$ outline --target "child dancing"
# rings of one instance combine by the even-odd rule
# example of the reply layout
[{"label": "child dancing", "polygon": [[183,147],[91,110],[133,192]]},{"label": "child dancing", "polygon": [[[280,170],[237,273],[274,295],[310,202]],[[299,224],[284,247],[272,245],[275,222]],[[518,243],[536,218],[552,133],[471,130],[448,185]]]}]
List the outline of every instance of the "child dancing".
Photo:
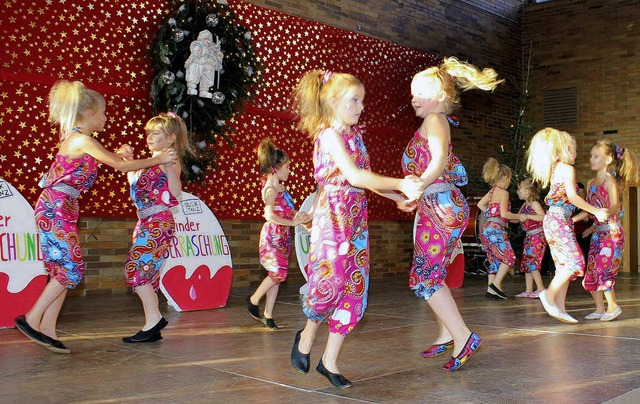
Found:
[{"label": "child dancing", "polygon": [[[264,323],[267,328],[274,330],[278,328],[273,318],[273,313],[279,289],[279,285],[286,280],[291,243],[291,227],[308,221],[309,217],[305,213],[297,212],[290,194],[282,183],[286,181],[290,173],[290,159],[284,151],[276,147],[269,139],[265,139],[259,144],[257,152],[261,172],[265,177],[262,189],[262,197],[265,204],[265,216],[266,222],[263,226],[260,234],[259,249],[260,264],[267,270],[267,275],[254,293],[246,298],[249,313],[253,318]],[[263,317],[259,312],[259,303],[261,298],[266,295],[266,299]]]},{"label": "child dancing", "polygon": [[488,192],[478,203],[478,208],[486,213],[487,220],[481,229],[481,236],[482,244],[486,252],[489,263],[488,276],[488,288],[484,297],[492,299],[507,299],[506,295],[502,290],[502,282],[509,270],[515,265],[516,257],[509,240],[507,226],[510,221],[520,220],[521,216],[514,214],[510,212],[511,206],[507,189],[511,183],[512,172],[510,168],[500,163],[494,158],[490,158],[485,162],[482,173],[484,180],[493,187]]},{"label": "child dancing", "polygon": [[[596,177],[590,180],[587,185],[587,194],[586,201],[594,206],[606,209],[608,215],[605,221],[596,220],[592,226],[584,232],[583,238],[592,233],[585,276],[583,280],[583,287],[590,292],[595,302],[596,310],[584,317],[589,320],[610,321],[618,317],[622,311],[616,300],[614,286],[621,262],[624,245],[624,231],[621,222],[619,199],[620,192],[624,190],[629,182],[633,180],[636,174],[636,158],[632,151],[608,140],[599,140],[591,149],[590,165],[592,170],[596,171]],[[573,217],[574,221],[583,220],[587,214],[583,212]],[[607,302],[607,309],[605,312],[604,301],[605,297]]]},{"label": "child dancing", "polygon": [[[525,291],[515,296],[519,298],[538,298],[539,293],[545,289],[540,272],[540,268],[546,249],[547,243],[544,236],[543,221],[545,213],[539,201],[539,185],[530,178],[525,178],[519,182],[517,192],[518,196],[521,200],[525,201],[518,212],[522,219],[521,225],[526,234],[523,245],[523,252],[521,262],[520,272],[525,273]],[[536,286],[536,291],[532,290],[534,281]]]},{"label": "child dancing", "polygon": [[555,275],[546,290],[539,293],[539,297],[545,310],[551,317],[566,323],[577,323],[578,321],[566,312],[565,303],[569,282],[584,274],[585,261],[577,242],[571,217],[575,206],[594,215],[601,221],[605,221],[608,216],[607,209],[593,207],[578,195],[573,165],[576,157],[576,141],[569,133],[550,128],[546,128],[534,134],[527,152],[527,169],[531,172],[533,180],[550,189],[545,199],[549,209],[543,220],[544,233],[547,240],[556,269]]}]

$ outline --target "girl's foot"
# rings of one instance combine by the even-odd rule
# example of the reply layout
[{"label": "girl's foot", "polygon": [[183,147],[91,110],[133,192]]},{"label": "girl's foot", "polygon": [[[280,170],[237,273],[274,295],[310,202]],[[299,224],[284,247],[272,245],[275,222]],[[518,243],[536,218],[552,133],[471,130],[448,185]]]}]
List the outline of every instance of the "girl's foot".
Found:
[{"label": "girl's foot", "polygon": [[618,317],[622,312],[621,308],[619,306],[611,313],[604,313],[603,315],[600,319],[600,321],[611,321]]},{"label": "girl's foot", "polygon": [[600,320],[603,316],[606,313],[604,312],[592,312],[584,317],[585,319],[590,320]]},{"label": "girl's foot", "polygon": [[520,293],[514,296],[517,298],[530,298],[533,292],[523,291],[525,292]]},{"label": "girl's foot", "polygon": [[539,298],[539,294],[545,290],[547,289],[540,289],[542,290],[537,290],[531,293],[529,297],[530,298],[536,299]]}]

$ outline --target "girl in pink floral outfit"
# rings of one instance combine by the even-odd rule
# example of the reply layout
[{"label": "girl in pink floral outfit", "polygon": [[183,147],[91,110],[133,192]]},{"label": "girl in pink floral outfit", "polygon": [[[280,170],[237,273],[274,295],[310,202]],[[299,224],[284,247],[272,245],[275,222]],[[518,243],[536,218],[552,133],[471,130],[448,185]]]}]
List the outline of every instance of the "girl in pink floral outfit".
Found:
[{"label": "girl in pink floral outfit", "polygon": [[[279,285],[286,280],[288,273],[288,265],[291,246],[291,227],[311,220],[307,214],[296,211],[292,197],[283,184],[291,173],[289,156],[283,151],[277,147],[267,138],[259,144],[257,153],[261,172],[265,177],[262,192],[262,197],[265,204],[265,215],[266,222],[263,226],[260,234],[259,249],[260,264],[267,270],[267,275],[253,295],[247,297],[247,305],[249,313],[253,318],[264,323],[268,328],[273,330],[278,328],[273,318],[273,313],[279,289]],[[259,305],[261,298],[266,295],[266,299],[263,317],[259,313]]]},{"label": "girl in pink floral outfit", "polygon": [[15,320],[16,327],[33,341],[55,352],[64,353],[72,352],[58,338],[56,330],[57,319],[68,290],[76,287],[83,278],[84,268],[78,236],[77,225],[79,210],[78,198],[81,192],[91,188],[97,176],[98,163],[103,163],[124,172],[174,161],[176,157],[175,150],[167,150],[150,159],[125,161],[107,150],[92,136],[93,132],[103,131],[106,122],[105,99],[97,92],[86,88],[81,82],[62,81],[55,83],[49,94],[49,119],[60,126],[60,140],[57,153],[50,169],[40,183],[43,190],[36,204],[35,217],[39,231],[45,266],[49,274],[49,281],[39,298],[29,312]]},{"label": "girl in pink floral outfit", "polygon": [[[523,245],[523,252],[521,262],[520,272],[525,274],[525,291],[515,296],[521,298],[538,298],[540,292],[544,290],[544,286],[540,272],[541,265],[546,249],[547,243],[544,236],[543,221],[545,213],[539,201],[539,185],[531,180],[531,178],[525,178],[519,182],[517,193],[520,199],[525,201],[521,207],[519,213],[522,217],[521,225],[526,234]],[[534,281],[537,289],[533,290]]]},{"label": "girl in pink floral outfit", "polygon": [[370,171],[369,157],[363,142],[363,133],[357,125],[363,109],[364,87],[357,78],[349,74],[326,72],[316,70],[305,73],[294,90],[295,109],[300,117],[299,128],[314,140],[314,176],[319,186],[313,213],[308,271],[308,294],[303,297],[303,311],[308,319],[304,328],[296,334],[291,355],[292,365],[303,374],[309,371],[310,352],[320,322],[328,321],[329,335],[326,348],[316,370],[323,375],[335,386],[342,388],[351,387],[351,382],[342,375],[336,362],[344,339],[353,329],[362,317],[366,309],[369,277],[369,248],[366,188],[381,192],[397,190],[408,196],[395,195],[398,200],[416,199],[422,194],[422,183],[416,178],[397,179],[376,175]]},{"label": "girl in pink floral outfit", "polygon": [[[587,201],[594,206],[607,209],[608,216],[605,221],[596,220],[592,226],[585,231],[583,238],[592,233],[585,276],[583,280],[583,287],[591,293],[596,305],[596,310],[584,317],[589,320],[611,321],[623,313],[615,298],[614,286],[621,262],[625,238],[621,220],[621,211],[619,203],[619,194],[635,176],[636,158],[632,151],[607,140],[599,140],[591,149],[590,165],[592,170],[597,172],[596,177],[590,180],[587,185]],[[588,213],[582,212],[573,218],[575,222],[583,220]],[[605,312],[604,301],[605,297],[607,302],[607,309]]]},{"label": "girl in pink floral outfit", "polygon": [[[174,236],[175,224],[170,208],[179,204],[176,199],[182,192],[180,177],[183,167],[183,154],[193,154],[185,124],[181,118],[173,112],[160,114],[150,119],[145,126],[147,146],[154,156],[169,148],[174,148],[178,155],[178,162],[158,165],[129,173],[130,195],[137,209],[138,220],[132,236],[133,244],[129,252],[125,266],[125,282],[141,300],[145,316],[145,324],[135,335],[121,338],[126,343],[154,342],[162,339],[160,331],[167,326],[168,322],[161,314],[157,295],[161,269],[165,259],[165,254]],[[123,146],[117,153],[127,160],[132,158],[133,150],[128,146]]]},{"label": "girl in pink floral outfit", "polygon": [[532,173],[532,179],[539,182],[542,187],[551,187],[545,201],[549,207],[543,221],[544,232],[556,267],[555,275],[547,288],[538,295],[545,310],[551,317],[566,323],[577,323],[578,321],[566,312],[565,303],[569,282],[583,275],[585,265],[583,256],[576,239],[571,218],[575,206],[594,215],[600,220],[605,220],[608,215],[605,209],[593,207],[577,194],[577,187],[573,165],[576,157],[576,141],[569,133],[550,128],[546,128],[534,134],[528,150],[527,169]]}]

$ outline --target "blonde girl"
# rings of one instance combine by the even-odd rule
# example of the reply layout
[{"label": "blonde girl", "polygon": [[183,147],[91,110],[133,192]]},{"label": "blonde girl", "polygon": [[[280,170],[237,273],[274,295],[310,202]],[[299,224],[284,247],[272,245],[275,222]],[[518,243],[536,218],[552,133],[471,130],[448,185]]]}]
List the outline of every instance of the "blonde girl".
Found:
[{"label": "blonde girl", "polygon": [[545,199],[549,209],[543,220],[544,233],[550,248],[556,269],[555,275],[545,291],[540,292],[539,297],[545,310],[551,317],[566,323],[577,323],[578,321],[566,312],[565,303],[569,282],[584,274],[585,263],[583,255],[577,243],[571,216],[575,207],[595,215],[599,220],[604,221],[608,215],[605,209],[593,207],[577,194],[577,187],[573,165],[576,157],[576,141],[569,133],[552,128],[546,128],[534,134],[527,152],[527,168],[530,172],[533,180],[539,182],[543,188],[549,186],[550,190]]},{"label": "blonde girl", "polygon": [[[424,358],[444,354],[448,349],[452,349],[452,356],[442,367],[446,370],[455,370],[463,366],[479,347],[482,340],[476,333],[471,332],[460,315],[458,308],[445,281],[452,251],[467,225],[469,217],[469,207],[459,187],[467,184],[468,179],[466,170],[454,153],[451,141],[450,124],[456,126],[458,122],[448,116],[459,102],[459,90],[479,89],[487,91],[493,90],[501,81],[493,69],[480,70],[474,66],[460,61],[453,57],[448,57],[438,66],[421,71],[413,77],[411,85],[411,103],[417,117],[421,118],[422,122],[405,149],[401,165],[405,174],[419,176],[426,189],[417,203],[416,229],[414,243],[414,255],[410,274],[409,285],[419,299],[424,299],[434,312],[438,321],[439,335],[431,346],[421,353]],[[403,201],[397,203],[402,208]]]},{"label": "blonde girl", "polygon": [[54,84],[49,94],[49,119],[60,127],[58,150],[50,169],[40,183],[43,190],[36,204],[35,218],[39,231],[45,267],[51,279],[29,312],[15,320],[16,327],[33,341],[55,352],[64,353],[72,352],[58,338],[56,329],[58,316],[68,290],[76,287],[83,279],[84,269],[77,228],[79,210],[78,197],[82,191],[90,189],[97,177],[98,164],[103,163],[123,172],[140,169],[158,164],[170,163],[176,159],[176,152],[167,148],[150,159],[126,161],[106,150],[91,134],[103,131],[106,120],[105,110],[106,104],[102,95],[85,87],[80,81],[72,82],[61,80]]},{"label": "blonde girl", "polygon": [[[365,91],[361,82],[351,74],[315,70],[306,73],[294,89],[294,108],[300,118],[298,128],[314,140],[314,175],[319,187],[313,214],[308,268],[308,293],[303,298],[303,312],[307,318],[305,328],[297,332],[292,349],[291,360],[293,367],[304,374],[309,371],[310,352],[320,323],[327,320],[329,327],[329,336],[324,353],[316,369],[335,386],[341,388],[351,387],[351,382],[340,373],[337,360],[344,339],[362,318],[367,305],[369,274],[369,248],[367,203],[365,188],[380,192],[398,190],[411,199],[417,199],[422,193],[422,183],[417,178],[399,179],[381,176],[371,172],[369,157],[363,142],[363,132],[357,125],[364,106],[363,102]],[[404,196],[397,195],[397,200],[407,200]]]},{"label": "blonde girl", "polygon": [[[170,112],[160,114],[150,119],[145,126],[147,146],[153,157],[168,148],[174,148],[178,154],[178,162],[157,165],[129,173],[130,195],[137,209],[138,220],[132,236],[133,242],[124,267],[125,281],[139,297],[143,306],[145,322],[141,330],[132,336],[122,338],[123,342],[128,343],[154,342],[163,339],[160,332],[169,322],[161,315],[157,294],[159,286],[160,270],[165,259],[165,254],[174,235],[175,225],[173,216],[169,209],[178,204],[177,199],[183,191],[180,178],[183,168],[183,155],[194,154],[184,122],[176,113]],[[132,157],[133,151],[129,146],[123,146],[118,152],[126,160]]]},{"label": "blonde girl", "polygon": [[[517,193],[519,198],[524,201],[519,211],[521,218],[521,225],[526,234],[523,245],[523,252],[521,262],[520,272],[525,274],[525,291],[517,295],[518,298],[538,298],[540,292],[544,290],[544,285],[541,277],[540,270],[547,244],[546,240],[544,236],[543,221],[545,213],[539,201],[539,197],[540,189],[538,183],[532,181],[530,177],[519,181]],[[535,292],[533,288],[534,281],[536,288]]]},{"label": "blonde girl", "polygon": [[[586,201],[597,207],[605,208],[607,212],[607,217],[605,221],[596,220],[592,226],[585,231],[584,237],[592,233],[585,276],[583,280],[583,287],[590,292],[595,302],[596,310],[584,317],[589,320],[610,321],[618,317],[622,311],[616,300],[614,286],[621,262],[624,245],[624,231],[621,221],[621,211],[619,203],[619,195],[637,175],[636,169],[637,165],[636,158],[632,151],[608,140],[600,140],[591,148],[590,165],[591,169],[596,171],[596,177],[590,180],[587,185],[587,194]],[[583,220],[587,214],[583,212],[574,217],[574,221]],[[605,298],[607,303],[606,312],[604,305]]]},{"label": "blonde girl", "polygon": [[[261,172],[264,177],[262,192],[262,197],[265,204],[265,216],[266,222],[263,226],[260,234],[259,249],[260,263],[267,271],[268,275],[252,295],[247,297],[247,305],[249,314],[255,319],[262,322],[270,329],[274,330],[278,328],[273,318],[273,313],[279,289],[279,285],[286,280],[288,272],[288,264],[291,245],[291,227],[307,222],[309,218],[306,214],[295,210],[293,199],[283,184],[288,178],[291,172],[290,167],[290,160],[286,152],[278,148],[269,139],[265,139],[258,145],[257,154]],[[266,299],[263,317],[259,312],[259,305],[261,298],[266,295]]]},{"label": "blonde girl", "polygon": [[502,282],[509,270],[514,266],[516,258],[509,240],[507,226],[510,221],[519,221],[521,216],[510,212],[511,208],[508,189],[511,181],[512,173],[511,169],[505,165],[501,164],[494,158],[488,158],[483,167],[483,179],[492,186],[489,191],[478,203],[478,208],[485,213],[487,220],[481,229],[481,240],[489,261],[488,278],[488,288],[484,297],[495,299],[507,299],[506,295],[502,289]]}]

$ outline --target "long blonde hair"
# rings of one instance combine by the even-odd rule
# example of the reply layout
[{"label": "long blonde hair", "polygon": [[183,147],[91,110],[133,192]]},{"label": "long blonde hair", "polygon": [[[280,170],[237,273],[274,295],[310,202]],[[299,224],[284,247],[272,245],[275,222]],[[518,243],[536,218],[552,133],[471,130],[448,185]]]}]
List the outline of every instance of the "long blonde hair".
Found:
[{"label": "long blonde hair", "polygon": [[542,188],[546,188],[550,184],[552,172],[555,163],[559,161],[570,165],[571,155],[568,148],[572,145],[575,147],[576,143],[575,139],[569,133],[548,127],[537,132],[532,138],[527,153],[527,169],[531,174],[533,180],[539,182]]},{"label": "long blonde hair", "polygon": [[331,100],[341,98],[350,89],[355,86],[364,87],[362,83],[355,76],[345,73],[334,73],[327,71],[317,70],[313,70],[306,73],[299,81],[294,89],[292,96],[293,100],[293,111],[299,119],[297,128],[314,139],[322,128],[330,126],[335,116],[334,107]]},{"label": "long blonde hair", "polygon": [[497,159],[490,157],[485,163],[482,171],[483,179],[489,184],[493,186],[499,181],[503,179],[508,179],[510,182],[512,175],[512,170],[508,166],[499,163]]},{"label": "long blonde hair", "polygon": [[413,78],[411,85],[411,90],[413,95],[421,98],[438,98],[442,92],[446,95],[445,101],[449,113],[459,102],[459,94],[456,87],[464,91],[472,89],[478,89],[486,91],[492,91],[505,80],[498,80],[496,71],[488,67],[482,70],[468,63],[459,61],[456,57],[449,57],[444,59],[443,63],[439,66],[429,68],[416,74]]},{"label": "long blonde hair", "polygon": [[64,80],[59,80],[54,84],[49,93],[49,121],[60,126],[60,141],[64,140],[73,130],[77,125],[78,118],[81,113],[88,109],[95,111],[105,103],[104,97],[99,93],[93,90],[87,88],[79,81],[72,82]]},{"label": "long blonde hair", "polygon": [[185,123],[178,115],[173,112],[169,112],[167,113],[161,113],[151,118],[146,124],[144,129],[148,134],[155,130],[160,130],[166,135],[174,134],[177,137],[172,147],[176,150],[179,162],[184,173],[185,171],[184,158],[185,154],[197,159],[197,157],[190,139],[188,133]]},{"label": "long blonde hair", "polygon": [[604,139],[596,142],[593,147],[599,147],[606,156],[612,157],[612,162],[607,168],[614,176],[617,184],[620,191],[625,190],[629,182],[632,182],[637,176],[637,160],[635,154],[629,149],[625,148],[618,144],[614,144],[611,140]]}]

